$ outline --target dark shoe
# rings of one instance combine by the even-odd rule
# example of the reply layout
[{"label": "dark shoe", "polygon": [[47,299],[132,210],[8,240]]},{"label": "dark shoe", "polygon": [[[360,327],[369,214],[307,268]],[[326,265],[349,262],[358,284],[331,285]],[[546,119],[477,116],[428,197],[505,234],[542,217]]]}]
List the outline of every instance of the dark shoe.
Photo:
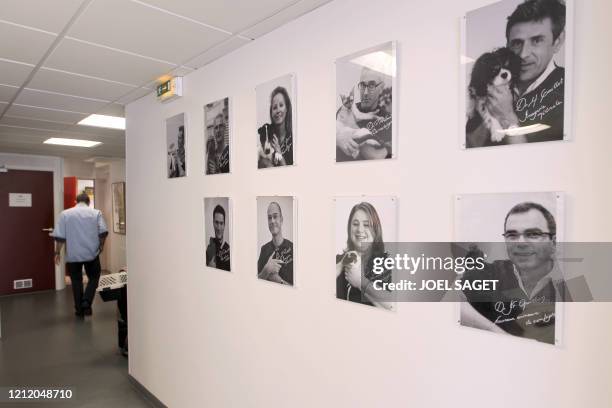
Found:
[{"label": "dark shoe", "polygon": [[86,316],[91,316],[92,314],[92,308],[90,307],[86,307],[88,308],[83,309],[83,314]]},{"label": "dark shoe", "polygon": [[75,311],[75,316],[81,318],[85,317],[84,316],[84,311],[81,309]]}]

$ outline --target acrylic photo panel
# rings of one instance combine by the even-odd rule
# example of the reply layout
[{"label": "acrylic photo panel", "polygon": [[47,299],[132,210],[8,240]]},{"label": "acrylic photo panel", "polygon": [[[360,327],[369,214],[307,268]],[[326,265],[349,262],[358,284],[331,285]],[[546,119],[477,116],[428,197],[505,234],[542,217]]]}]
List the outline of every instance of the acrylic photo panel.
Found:
[{"label": "acrylic photo panel", "polygon": [[297,120],[295,75],[290,74],[256,86],[257,132],[256,144],[257,148],[257,165],[259,169],[295,165],[295,157]]},{"label": "acrylic photo panel", "polygon": [[[573,0],[532,1],[514,0],[504,0],[481,8],[467,12],[462,22],[461,85],[464,125],[461,131],[461,145],[465,148],[473,148],[514,144],[568,140],[571,134],[572,98],[571,94],[573,25]],[[534,20],[525,16],[538,15]]]},{"label": "acrylic photo panel", "polygon": [[390,292],[372,291],[372,280],[379,279],[390,282],[392,278],[392,271],[388,270],[379,275],[372,273],[372,265],[374,257],[386,257],[390,252],[390,248],[385,248],[385,243],[396,243],[398,238],[397,198],[388,196],[357,196],[355,197],[338,197],[334,198],[335,208],[335,281],[337,298],[363,304],[391,310],[395,309],[394,295]]},{"label": "acrylic photo panel", "polygon": [[186,137],[185,116],[183,112],[166,120],[166,137],[167,157],[166,166],[168,178],[174,178],[185,177],[187,174],[186,153]]},{"label": "acrylic photo panel", "polygon": [[364,160],[388,159],[396,157],[397,135],[396,95],[394,91],[396,87],[396,42],[388,42],[336,60],[336,162],[344,162]]},{"label": "acrylic photo panel", "polygon": [[209,175],[214,174],[222,174],[230,172],[231,158],[231,115],[229,101],[228,97],[204,105],[205,170],[205,174]]},{"label": "acrylic photo panel", "polygon": [[485,267],[464,278],[477,279],[484,277],[498,281],[496,290],[491,293],[492,302],[470,302],[469,295],[461,305],[459,321],[461,325],[515,336],[551,344],[559,344],[562,317],[562,303],[555,303],[562,295],[564,283],[558,260],[557,242],[562,242],[564,234],[564,216],[563,194],[559,192],[533,192],[529,193],[470,194],[455,197],[455,242],[471,243],[470,251],[485,258]]},{"label": "acrylic photo panel", "polygon": [[257,278],[285,285],[294,285],[295,279],[294,273],[296,225],[295,199],[291,196],[259,196],[257,200]]},{"label": "acrylic photo panel", "polygon": [[204,257],[206,266],[226,271],[231,271],[232,227],[233,222],[231,208],[231,200],[227,197],[208,197],[204,199],[204,221],[205,243],[205,250]]}]

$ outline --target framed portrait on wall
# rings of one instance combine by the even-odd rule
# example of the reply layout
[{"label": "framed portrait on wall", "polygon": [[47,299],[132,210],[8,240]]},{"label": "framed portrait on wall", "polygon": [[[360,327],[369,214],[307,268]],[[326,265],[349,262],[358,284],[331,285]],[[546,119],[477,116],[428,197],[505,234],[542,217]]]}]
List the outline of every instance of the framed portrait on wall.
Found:
[{"label": "framed portrait on wall", "polygon": [[503,0],[498,2],[466,13],[462,23],[462,40],[461,71],[464,108],[461,116],[465,118],[465,125],[461,132],[461,143],[463,148],[473,148],[502,145],[569,140],[571,135],[572,94],[571,96],[573,25],[573,0]]},{"label": "framed portrait on wall", "polygon": [[230,249],[232,241],[232,219],[230,203],[230,198],[226,197],[208,197],[204,199],[204,228],[206,240],[205,259],[206,266],[213,268],[227,271],[231,271],[231,254]]},{"label": "framed portrait on wall", "polygon": [[112,183],[112,197],[113,219],[113,232],[120,234],[126,234],[126,223],[125,190],[125,182],[119,182],[115,183]]},{"label": "framed portrait on wall", "polygon": [[564,201],[562,192],[534,192],[529,193],[470,194],[455,196],[455,242],[471,243],[470,251],[472,255],[482,257],[486,260],[481,270],[472,270],[464,274],[463,279],[468,280],[484,278],[498,281],[495,290],[486,295],[491,298],[474,300],[468,292],[465,296],[465,301],[460,304],[460,325],[511,335],[550,344],[559,344],[562,319],[562,306],[566,288],[559,262],[558,242],[563,242],[564,232]]},{"label": "framed portrait on wall", "polygon": [[186,143],[185,120],[185,116],[183,112],[166,120],[166,135],[167,157],[167,178],[174,178],[185,177],[187,174],[186,159]]},{"label": "framed portrait on wall", "polygon": [[294,74],[289,74],[260,85],[256,87],[257,131],[257,157],[259,169],[294,165],[295,161],[296,133],[296,80]]},{"label": "framed portrait on wall", "polygon": [[297,215],[294,197],[290,196],[258,196],[257,201],[257,246],[258,250],[257,273],[258,278],[264,280],[280,284],[293,286],[295,282],[294,268],[295,262],[295,244]]},{"label": "framed portrait on wall", "polygon": [[396,42],[388,42],[341,58],[336,61],[336,162],[396,158],[396,126],[397,118],[395,106],[396,98],[394,94],[396,79]]},{"label": "framed portrait on wall", "polygon": [[214,174],[222,174],[230,172],[231,131],[229,98],[228,97],[209,103],[204,106],[204,114],[205,156],[205,172],[207,175]]},{"label": "framed portrait on wall", "polygon": [[397,243],[397,197],[377,196],[359,196],[357,197],[338,197],[334,198],[335,208],[335,264],[336,298],[389,310],[395,310],[395,297],[392,292],[374,290],[372,281],[392,282],[392,270],[386,269],[381,273],[377,273],[373,270],[374,258],[386,258],[390,256],[391,248],[386,248],[384,243]]}]

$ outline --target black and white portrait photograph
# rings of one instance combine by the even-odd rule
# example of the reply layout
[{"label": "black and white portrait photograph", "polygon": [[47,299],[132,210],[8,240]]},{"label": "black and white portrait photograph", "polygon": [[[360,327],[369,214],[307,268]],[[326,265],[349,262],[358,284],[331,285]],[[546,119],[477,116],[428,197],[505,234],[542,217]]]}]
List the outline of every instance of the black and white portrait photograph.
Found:
[{"label": "black and white portrait photograph", "polygon": [[482,257],[486,260],[482,269],[474,269],[464,273],[463,280],[493,279],[498,281],[496,289],[475,301],[467,292],[460,308],[460,321],[461,325],[553,344],[558,342],[562,317],[562,303],[555,303],[564,300],[566,287],[558,260],[557,242],[561,243],[564,234],[563,211],[563,194],[559,192],[533,193],[468,194],[457,196],[455,200],[455,242],[470,243],[469,252],[472,258]]},{"label": "black and white portrait photograph", "polygon": [[570,85],[565,86],[571,76],[572,12],[572,0],[504,0],[466,13],[462,45],[462,66],[464,70],[465,112],[465,134],[464,147],[469,148],[526,143],[568,140],[570,131],[571,105]]},{"label": "black and white portrait photograph", "polygon": [[395,158],[396,135],[393,119],[394,84],[396,75],[396,42],[389,42],[384,44],[343,57],[336,61],[336,162],[383,159]]},{"label": "black and white portrait photograph", "polygon": [[204,105],[205,149],[205,171],[207,175],[229,173],[230,171],[230,139],[231,135],[230,130],[230,114],[229,99],[227,97],[208,104]]},{"label": "black and white portrait photograph", "polygon": [[373,280],[381,280],[388,283],[393,281],[392,270],[387,269],[380,274],[376,274],[373,270],[374,258],[385,258],[390,256],[389,248],[385,248],[385,243],[397,242],[397,201],[396,197],[372,196],[362,196],[358,197],[338,197],[334,198],[335,206],[335,262],[336,298],[390,310],[395,310],[395,303],[393,294],[389,291],[373,290]]},{"label": "black and white portrait photograph", "polygon": [[257,200],[257,243],[258,253],[257,270],[258,278],[284,285],[294,285],[294,265],[295,251],[294,247],[295,219],[295,207],[294,196],[259,196]]},{"label": "black and white portrait photograph", "polygon": [[267,82],[256,87],[257,123],[257,141],[258,169],[293,165],[295,160],[294,156],[296,137],[296,108],[295,85],[295,75],[289,74],[271,81]]},{"label": "black and white portrait photograph", "polygon": [[204,228],[206,240],[205,247],[205,258],[206,266],[226,271],[231,271],[231,263],[230,250],[232,239],[232,225],[230,201],[229,197],[210,197],[204,199]]},{"label": "black and white portrait photograph", "polygon": [[186,145],[185,122],[184,114],[182,113],[166,119],[167,170],[167,174],[168,178],[176,178],[186,176]]}]

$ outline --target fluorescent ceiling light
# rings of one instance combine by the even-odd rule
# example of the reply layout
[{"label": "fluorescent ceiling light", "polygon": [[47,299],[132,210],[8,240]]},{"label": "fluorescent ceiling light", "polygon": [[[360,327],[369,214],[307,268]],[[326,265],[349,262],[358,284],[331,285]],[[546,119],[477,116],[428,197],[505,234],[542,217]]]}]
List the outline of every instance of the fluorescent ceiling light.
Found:
[{"label": "fluorescent ceiling light", "polygon": [[101,142],[95,141],[75,139],[57,138],[50,138],[42,143],[48,144],[63,145],[67,146],[88,147],[93,147],[101,144]]},{"label": "fluorescent ceiling light", "polygon": [[105,115],[93,114],[78,122],[79,125],[83,125],[99,127],[118,129],[125,130],[125,118]]}]

